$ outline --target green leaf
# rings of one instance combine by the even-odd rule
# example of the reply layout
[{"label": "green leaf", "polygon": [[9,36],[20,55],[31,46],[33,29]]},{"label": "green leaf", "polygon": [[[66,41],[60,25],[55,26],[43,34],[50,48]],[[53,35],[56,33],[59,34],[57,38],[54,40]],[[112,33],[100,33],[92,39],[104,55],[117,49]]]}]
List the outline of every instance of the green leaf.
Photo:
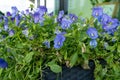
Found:
[{"label": "green leaf", "polygon": [[31,52],[29,53],[25,56],[24,61],[28,63],[32,60],[32,56],[34,55],[34,52]]},{"label": "green leaf", "polygon": [[23,48],[23,45],[20,43],[19,43],[15,46],[18,48]]},{"label": "green leaf", "polygon": [[75,65],[78,59],[78,54],[76,53],[71,56],[70,65],[71,67]]},{"label": "green leaf", "polygon": [[120,44],[118,44],[117,51],[118,52],[120,53]]},{"label": "green leaf", "polygon": [[0,67],[0,77],[3,71],[2,67],[1,69]]},{"label": "green leaf", "polygon": [[51,70],[52,71],[56,73],[58,73],[62,71],[62,70],[61,66],[60,66],[56,64],[51,64],[53,65],[49,65],[49,66]]}]

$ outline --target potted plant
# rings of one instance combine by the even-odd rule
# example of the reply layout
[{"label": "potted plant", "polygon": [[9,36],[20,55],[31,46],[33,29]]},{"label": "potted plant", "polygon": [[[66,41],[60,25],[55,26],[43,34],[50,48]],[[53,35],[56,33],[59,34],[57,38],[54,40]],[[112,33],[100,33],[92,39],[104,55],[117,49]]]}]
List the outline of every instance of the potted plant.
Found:
[{"label": "potted plant", "polygon": [[[69,69],[74,69],[75,66],[79,66],[85,68],[83,69],[88,69],[92,70],[92,73],[94,70],[94,78],[97,80],[104,80],[102,79],[109,80],[117,79],[119,80],[120,72],[120,66],[119,68],[120,62],[120,52],[119,50],[120,48],[119,43],[120,45],[120,40],[119,36],[120,34],[119,21],[116,19],[111,18],[111,17],[104,13],[101,7],[94,7],[93,10],[91,18],[89,19],[78,17],[74,14],[64,15],[64,11],[60,11],[58,15],[54,15],[53,13],[47,13],[47,8],[43,6],[41,6],[36,9],[34,9],[31,11],[28,10],[20,12],[16,7],[12,7],[12,12],[7,12],[0,22],[0,51],[1,55],[0,64],[1,69],[0,70],[0,79],[5,80],[14,80],[18,79],[23,80],[34,80],[38,79],[42,80],[44,77],[46,72],[50,70],[55,73],[59,73],[62,74],[62,68],[66,70],[66,69],[71,68]],[[80,78],[74,79],[78,80],[82,80]],[[60,80],[64,80],[63,78],[59,78]],[[64,65],[66,67],[61,67]],[[95,62],[95,67],[94,65]],[[81,69],[76,69],[79,70]],[[74,73],[76,76],[75,72]]]}]

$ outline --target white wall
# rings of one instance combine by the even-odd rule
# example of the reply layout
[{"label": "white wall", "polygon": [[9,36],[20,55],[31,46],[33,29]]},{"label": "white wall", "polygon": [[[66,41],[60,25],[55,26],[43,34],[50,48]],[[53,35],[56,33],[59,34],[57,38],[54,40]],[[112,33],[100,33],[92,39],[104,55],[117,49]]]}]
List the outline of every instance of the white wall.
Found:
[{"label": "white wall", "polygon": [[29,1],[27,0],[0,0],[0,11],[4,12],[5,14],[6,11],[10,11],[11,13],[11,6],[16,6],[20,11],[25,10],[31,5],[29,4],[33,4]]},{"label": "white wall", "polygon": [[55,11],[55,0],[45,0],[47,1],[46,6],[48,8],[48,12],[52,12]]},{"label": "white wall", "polygon": [[[17,10],[23,11],[21,10],[25,10],[31,5],[29,4],[33,4],[28,0],[0,0],[0,11],[4,12],[5,13],[8,11],[12,12],[11,11],[11,6],[15,6],[19,9]],[[49,13],[55,10],[55,0],[45,0],[47,1],[46,5],[48,9],[48,11]],[[44,0],[40,0],[41,2],[41,4],[39,5],[44,5]],[[36,5],[33,6],[38,7]]]}]

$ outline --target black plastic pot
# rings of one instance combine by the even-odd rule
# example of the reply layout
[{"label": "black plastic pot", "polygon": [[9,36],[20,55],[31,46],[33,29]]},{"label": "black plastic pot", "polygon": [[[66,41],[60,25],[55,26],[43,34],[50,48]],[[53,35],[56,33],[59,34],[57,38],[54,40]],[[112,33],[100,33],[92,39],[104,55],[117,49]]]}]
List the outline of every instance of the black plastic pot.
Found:
[{"label": "black plastic pot", "polygon": [[95,65],[93,61],[91,61],[90,60],[89,65],[91,69],[86,69],[88,70],[81,68],[83,67],[77,66],[70,68],[69,68],[65,66],[62,67],[62,72],[58,74],[54,73],[51,71],[49,70],[51,69],[45,69],[44,73],[43,74],[43,80],[94,80],[94,72],[93,74],[95,66]]}]

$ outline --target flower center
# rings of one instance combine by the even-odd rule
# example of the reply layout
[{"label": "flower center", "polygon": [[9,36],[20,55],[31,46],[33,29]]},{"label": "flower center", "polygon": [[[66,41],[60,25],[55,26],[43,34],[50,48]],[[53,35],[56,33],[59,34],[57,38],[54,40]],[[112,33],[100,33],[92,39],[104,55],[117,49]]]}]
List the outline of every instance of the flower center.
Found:
[{"label": "flower center", "polygon": [[112,25],[112,22],[111,22],[107,25]]},{"label": "flower center", "polygon": [[58,45],[60,45],[60,42],[58,42]]},{"label": "flower center", "polygon": [[90,34],[93,38],[94,34],[93,33]]},{"label": "flower center", "polygon": [[94,14],[97,16],[98,16],[98,13]]}]

